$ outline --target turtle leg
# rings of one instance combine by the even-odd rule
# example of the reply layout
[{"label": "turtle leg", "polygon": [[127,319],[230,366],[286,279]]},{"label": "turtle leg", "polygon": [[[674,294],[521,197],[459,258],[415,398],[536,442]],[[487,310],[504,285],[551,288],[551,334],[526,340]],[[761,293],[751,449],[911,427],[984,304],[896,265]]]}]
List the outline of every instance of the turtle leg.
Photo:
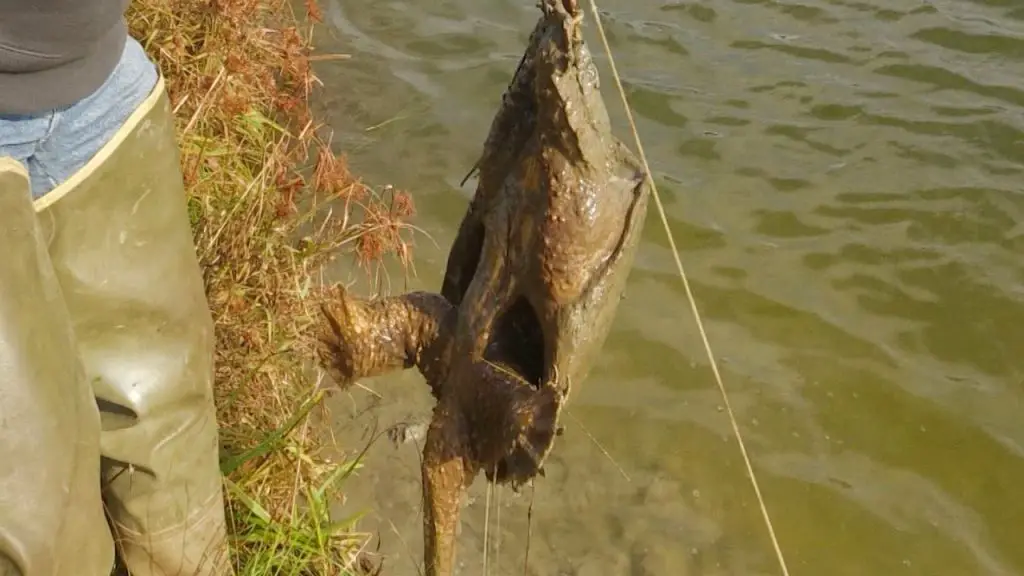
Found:
[{"label": "turtle leg", "polygon": [[323,321],[318,334],[318,356],[339,385],[345,386],[361,378],[376,376],[397,370],[418,367],[431,386],[436,397],[440,397],[440,386],[447,372],[451,329],[455,321],[455,309],[442,295],[424,292],[415,292],[399,296],[369,301],[360,300],[347,294],[344,289],[340,289],[336,300],[322,306]]}]

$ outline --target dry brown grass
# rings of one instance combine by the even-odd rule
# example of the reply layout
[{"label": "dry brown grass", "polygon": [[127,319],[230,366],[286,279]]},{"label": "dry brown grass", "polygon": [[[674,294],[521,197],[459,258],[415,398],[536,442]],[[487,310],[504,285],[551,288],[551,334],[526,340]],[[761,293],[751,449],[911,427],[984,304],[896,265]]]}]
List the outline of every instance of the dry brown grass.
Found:
[{"label": "dry brown grass", "polygon": [[[317,82],[310,68],[309,32],[301,23],[320,19],[314,0],[306,0],[306,15],[294,14],[287,0],[135,0],[129,13],[131,29],[164,73],[175,113],[194,234],[217,331],[216,391],[235,565],[240,574],[338,574],[348,572],[362,539],[347,523],[331,523],[325,508],[330,492],[352,469],[353,463],[329,464],[321,457],[316,434],[307,432],[305,419],[321,398],[304,367],[311,358],[311,329],[322,293],[315,276],[332,253],[347,252],[370,273],[381,260],[394,256],[406,265],[410,256],[405,234],[414,207],[410,197],[400,192],[378,193],[352,176],[345,162],[319,137],[321,131],[307,103]],[[324,218],[318,208],[329,203],[337,217]],[[298,229],[314,230],[299,239]]]}]

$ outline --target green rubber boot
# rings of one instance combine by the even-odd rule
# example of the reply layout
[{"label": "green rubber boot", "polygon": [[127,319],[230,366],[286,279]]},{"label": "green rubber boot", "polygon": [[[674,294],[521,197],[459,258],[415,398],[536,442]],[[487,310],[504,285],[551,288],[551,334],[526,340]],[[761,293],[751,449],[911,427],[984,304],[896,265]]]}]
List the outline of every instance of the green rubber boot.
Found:
[{"label": "green rubber boot", "polygon": [[121,557],[132,576],[199,576],[229,574],[216,416],[212,397],[214,332],[189,223],[172,115],[162,77],[154,90],[107,145],[74,176],[35,203],[38,219],[71,317],[84,368],[97,399],[102,422],[101,443],[103,488]]},{"label": "green rubber boot", "polygon": [[0,157],[0,212],[3,216],[0,239],[5,254],[0,259],[0,575],[43,576],[109,575],[114,560],[114,546],[103,512],[100,483],[100,420],[89,384],[76,353],[71,322],[33,211],[28,175],[24,168],[12,159]]}]

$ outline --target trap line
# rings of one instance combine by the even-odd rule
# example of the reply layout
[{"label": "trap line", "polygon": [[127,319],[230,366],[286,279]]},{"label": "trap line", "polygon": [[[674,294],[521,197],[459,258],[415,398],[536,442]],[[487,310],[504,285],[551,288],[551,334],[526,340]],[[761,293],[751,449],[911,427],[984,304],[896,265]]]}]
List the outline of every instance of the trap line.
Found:
[{"label": "trap line", "polygon": [[649,178],[654,200],[680,277],[718,387],[741,452],[747,472],[753,488],[779,564],[784,576],[789,576],[787,564],[775,533],[773,525],[734,413],[702,320],[669,225],[666,214],[658,193],[654,177],[647,160],[628,100],[615,64],[614,58],[603,27],[596,0],[588,0],[595,23],[620,97],[644,168]]}]

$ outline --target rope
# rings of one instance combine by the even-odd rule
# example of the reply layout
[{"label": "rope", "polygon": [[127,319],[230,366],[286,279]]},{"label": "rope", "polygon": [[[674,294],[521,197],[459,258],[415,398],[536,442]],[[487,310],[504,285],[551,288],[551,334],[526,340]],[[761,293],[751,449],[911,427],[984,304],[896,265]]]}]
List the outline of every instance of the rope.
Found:
[{"label": "rope", "polygon": [[666,214],[658,193],[654,177],[647,160],[628,100],[615,64],[613,55],[606,36],[595,0],[588,0],[602,44],[608,58],[613,77],[623,104],[625,111],[643,166],[650,180],[654,200],[673,255],[677,270],[681,279],[710,364],[743,458],[746,469],[754,491],[778,561],[784,576],[789,576],[789,571],[764,499],[735,416],[700,314],[671,231]]}]

